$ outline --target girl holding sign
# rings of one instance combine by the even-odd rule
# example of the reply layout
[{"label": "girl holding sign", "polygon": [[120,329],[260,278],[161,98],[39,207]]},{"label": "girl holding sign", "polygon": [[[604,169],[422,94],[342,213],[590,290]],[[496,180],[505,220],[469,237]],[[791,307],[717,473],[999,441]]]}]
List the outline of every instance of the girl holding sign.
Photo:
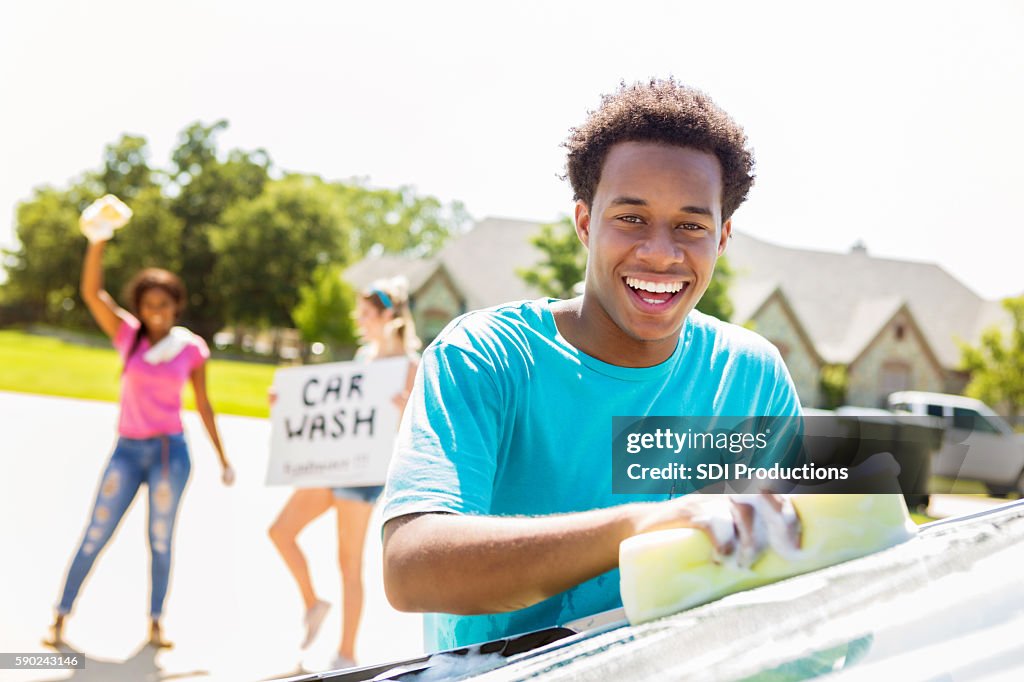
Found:
[{"label": "girl holding sign", "polygon": [[230,486],[235,475],[225,456],[206,389],[205,363],[210,353],[203,339],[176,325],[188,299],[181,279],[165,270],[150,267],[136,274],[126,290],[131,312],[122,309],[103,288],[102,258],[105,243],[131,216],[130,209],[110,194],[94,203],[83,214],[80,227],[89,239],[81,279],[81,295],[97,324],[111,338],[122,359],[119,438],[102,477],[85,533],[69,569],[48,645],[61,646],[63,626],[83,582],[142,485],[149,490],[149,541],[151,557],[150,645],[171,647],[161,634],[160,621],[170,573],[172,540],[177,509],[192,467],[180,417],[182,387],[190,380],[201,419],[220,459],[223,483]]},{"label": "girl holding sign", "polygon": [[[374,502],[382,491],[383,485],[339,488],[306,488],[295,490],[269,531],[270,536],[298,585],[306,610],[304,622],[306,633],[302,648],[308,647],[314,639],[329,608],[329,603],[316,597],[305,557],[296,541],[298,534],[312,521],[331,508],[337,511],[339,568],[341,572],[343,605],[341,642],[333,668],[345,668],[355,666],[355,642],[363,604],[362,563],[364,542]],[[406,356],[409,362],[405,388],[392,399],[401,413],[410,394],[417,366],[420,343],[408,305],[408,284],[403,276],[388,280],[378,280],[359,295],[354,318],[363,344],[356,353],[355,360],[369,362],[379,359]]]}]

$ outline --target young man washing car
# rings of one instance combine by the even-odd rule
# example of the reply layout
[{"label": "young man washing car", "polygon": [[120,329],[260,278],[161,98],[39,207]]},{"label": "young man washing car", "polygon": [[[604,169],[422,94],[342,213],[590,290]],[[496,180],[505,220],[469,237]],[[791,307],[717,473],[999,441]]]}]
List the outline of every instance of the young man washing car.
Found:
[{"label": "young man washing car", "polygon": [[[727,532],[712,534],[719,552],[756,556],[765,541],[753,530],[757,507],[722,496],[613,495],[609,459],[613,415],[798,416],[797,393],[776,349],[757,334],[694,311],[730,238],[731,217],[753,183],[753,161],[742,129],[704,94],[670,80],[623,86],[569,134],[567,174],[574,192],[576,232],[588,253],[584,295],[575,299],[516,302],[461,316],[426,350],[400,432],[384,499],[384,575],[388,598],[400,610],[435,612],[427,647],[440,650],[547,627],[620,606],[617,570],[619,542],[630,536],[662,528],[695,527],[711,532],[712,519],[727,519]],[[779,514],[788,500],[771,496],[768,514]],[[797,544],[800,530],[793,524],[789,538]]]}]

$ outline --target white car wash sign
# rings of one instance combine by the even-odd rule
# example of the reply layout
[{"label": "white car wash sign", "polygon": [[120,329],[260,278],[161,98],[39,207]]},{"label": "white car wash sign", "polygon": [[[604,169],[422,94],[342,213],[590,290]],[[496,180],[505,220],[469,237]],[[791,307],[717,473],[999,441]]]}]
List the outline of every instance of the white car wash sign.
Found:
[{"label": "white car wash sign", "polygon": [[273,384],[276,399],[271,408],[271,450],[267,483],[303,487],[326,487],[379,485],[384,482],[400,415],[392,399],[404,390],[409,363],[407,358],[397,357],[368,363],[347,362],[279,369],[275,373]]}]

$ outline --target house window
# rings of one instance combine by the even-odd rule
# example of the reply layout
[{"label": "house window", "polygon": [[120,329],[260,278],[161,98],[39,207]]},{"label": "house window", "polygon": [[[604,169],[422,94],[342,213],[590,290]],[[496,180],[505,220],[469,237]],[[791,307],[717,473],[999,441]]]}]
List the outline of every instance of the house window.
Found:
[{"label": "house window", "polygon": [[417,323],[419,335],[425,345],[432,341],[457,314],[453,311],[447,311],[437,308],[432,308],[420,312],[420,321]]},{"label": "house window", "polygon": [[905,326],[901,323],[896,323],[894,328],[895,338],[898,341],[903,341],[905,334]]}]

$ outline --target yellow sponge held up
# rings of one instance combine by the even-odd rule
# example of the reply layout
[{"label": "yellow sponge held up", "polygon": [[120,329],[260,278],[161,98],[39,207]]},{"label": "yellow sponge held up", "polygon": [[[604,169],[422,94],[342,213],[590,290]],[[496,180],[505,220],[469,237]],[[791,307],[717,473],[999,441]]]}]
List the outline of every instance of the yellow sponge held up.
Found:
[{"label": "yellow sponge held up", "polygon": [[112,238],[115,230],[125,226],[132,216],[132,210],[113,194],[108,194],[90,204],[83,212],[80,218],[80,229],[91,242],[106,241]]}]

